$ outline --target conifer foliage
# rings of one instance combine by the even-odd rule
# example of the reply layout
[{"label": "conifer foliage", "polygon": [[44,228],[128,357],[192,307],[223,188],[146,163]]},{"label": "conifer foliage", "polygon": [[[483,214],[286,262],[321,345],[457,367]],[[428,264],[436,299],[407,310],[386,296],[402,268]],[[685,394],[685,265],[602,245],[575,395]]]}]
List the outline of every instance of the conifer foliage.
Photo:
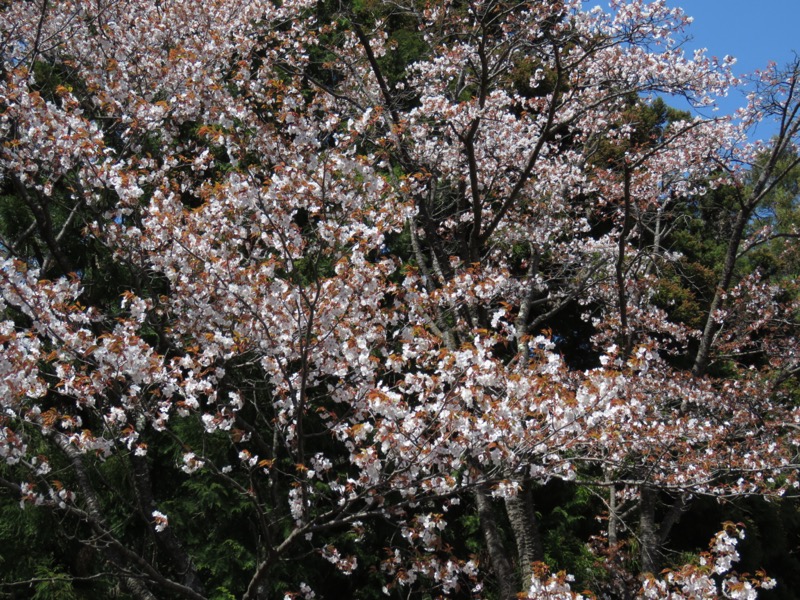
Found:
[{"label": "conifer foliage", "polygon": [[[19,503],[28,536],[35,531],[40,558],[14,567],[0,592],[81,598],[113,593],[126,598],[451,598],[705,597],[752,598],[773,579],[733,573],[742,526],[728,522],[687,564],[674,564],[669,535],[698,497],[791,496],[798,486],[798,290],[791,270],[794,240],[800,111],[800,62],[761,72],[738,118],[697,116],[667,108],[659,96],[680,96],[703,108],[737,84],[729,60],[688,53],[681,41],[690,20],[663,0],[613,0],[607,9],[585,9],[581,0],[334,2],[303,0],[33,0],[0,2],[0,478],[4,516]],[[570,564],[555,564],[540,499],[556,482],[569,488],[582,517],[597,517]],[[778,121],[778,135],[768,143],[748,143],[747,128],[765,119]],[[759,268],[770,251],[775,270]],[[577,583],[561,569],[580,568]],[[715,254],[691,255],[705,243]]]}]

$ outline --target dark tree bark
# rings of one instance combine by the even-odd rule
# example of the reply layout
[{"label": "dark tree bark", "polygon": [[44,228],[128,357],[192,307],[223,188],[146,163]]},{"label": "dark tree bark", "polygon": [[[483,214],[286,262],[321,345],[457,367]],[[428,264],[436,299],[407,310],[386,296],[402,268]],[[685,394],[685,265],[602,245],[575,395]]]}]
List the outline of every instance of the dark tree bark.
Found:
[{"label": "dark tree bark", "polygon": [[492,508],[490,499],[482,486],[475,490],[476,503],[480,520],[480,524],[489,556],[492,569],[498,580],[500,596],[501,600],[516,600],[518,588],[517,578],[507,551],[501,537],[494,513]]},{"label": "dark tree bark", "polygon": [[518,496],[506,499],[505,504],[510,524],[516,540],[520,572],[522,580],[522,590],[527,589],[530,585],[533,574],[532,563],[543,560],[544,555],[538,520],[535,513],[535,507],[530,482],[524,481]]},{"label": "dark tree bark", "polygon": [[[205,596],[205,591],[192,560],[176,536],[173,530],[169,527],[155,537],[159,546],[168,556],[171,563],[180,576],[181,576],[181,584]],[[144,519],[148,519],[157,508],[153,493],[150,472],[150,467],[145,457],[133,455],[132,460],[137,498]]]},{"label": "dark tree bark", "polygon": [[640,516],[639,533],[641,573],[656,573],[660,570],[662,557],[660,539],[656,522],[656,511],[657,493],[655,489],[645,483],[640,488]]}]

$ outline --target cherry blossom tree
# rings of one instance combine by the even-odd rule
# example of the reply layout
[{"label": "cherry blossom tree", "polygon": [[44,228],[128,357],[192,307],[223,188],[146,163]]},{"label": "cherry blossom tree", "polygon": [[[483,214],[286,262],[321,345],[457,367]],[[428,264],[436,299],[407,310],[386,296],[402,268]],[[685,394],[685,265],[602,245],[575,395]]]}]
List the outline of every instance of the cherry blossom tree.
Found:
[{"label": "cherry blossom tree", "polygon": [[[792,233],[752,228],[753,218],[797,165],[799,64],[765,70],[739,121],[672,113],[655,118],[658,95],[680,95],[705,108],[736,83],[729,61],[686,53],[680,39],[690,20],[663,1],[612,2],[608,10],[584,10],[581,1],[404,3],[332,6],[307,0],[160,0],[42,0],[1,5],[2,191],[15,208],[2,230],[0,482],[16,502],[52,511],[92,555],[93,578],[105,574],[131,598],[322,597],[305,572],[287,572],[288,561],[313,560],[356,578],[370,559],[387,595],[423,591],[438,597],[481,597],[490,586],[503,598],[573,597],[565,576],[547,577],[532,490],[556,478],[593,489],[605,502],[606,549],[637,535],[641,552],[634,593],[646,597],[751,597],[767,577],[711,579],[730,570],[740,530],[728,525],[697,563],[659,574],[669,533],[694,496],[781,495],[797,487],[797,298],[784,282],[742,271],[744,257],[767,237]],[[673,317],[656,295],[663,272],[680,259],[669,236],[703,196],[724,188],[736,193],[732,232],[701,329]],[[484,553],[471,556],[454,523],[463,514],[477,514]],[[223,579],[203,557],[235,546],[237,579]],[[773,116],[781,125],[775,141],[748,145],[746,127]],[[399,30],[414,40],[414,56],[398,67]],[[359,543],[371,543],[382,556],[359,556]]]}]

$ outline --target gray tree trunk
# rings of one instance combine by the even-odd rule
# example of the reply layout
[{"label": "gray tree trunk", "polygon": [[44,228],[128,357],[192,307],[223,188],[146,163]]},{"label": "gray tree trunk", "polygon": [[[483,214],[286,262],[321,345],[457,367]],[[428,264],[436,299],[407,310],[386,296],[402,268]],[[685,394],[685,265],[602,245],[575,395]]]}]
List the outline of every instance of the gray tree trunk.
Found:
[{"label": "gray tree trunk", "polygon": [[498,580],[500,596],[500,600],[517,600],[518,581],[507,551],[501,537],[490,499],[482,486],[475,491],[476,504],[480,520],[480,524],[493,571]]},{"label": "gray tree trunk", "polygon": [[543,547],[534,505],[531,484],[527,481],[522,483],[522,488],[517,496],[506,499],[505,503],[510,525],[516,541],[520,572],[522,580],[522,590],[529,589],[533,574],[532,563],[543,560],[544,556]]},{"label": "gray tree trunk", "polygon": [[656,500],[656,490],[644,483],[640,489],[640,516],[639,533],[641,573],[656,573],[661,569],[661,545],[655,518]]}]

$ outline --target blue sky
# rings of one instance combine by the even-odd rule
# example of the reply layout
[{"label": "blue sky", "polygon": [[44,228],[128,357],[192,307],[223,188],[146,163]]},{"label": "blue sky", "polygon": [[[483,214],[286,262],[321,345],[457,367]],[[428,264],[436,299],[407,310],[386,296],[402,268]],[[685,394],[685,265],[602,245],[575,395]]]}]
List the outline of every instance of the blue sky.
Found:
[{"label": "blue sky", "polygon": [[740,75],[764,67],[771,59],[781,65],[791,60],[793,51],[800,53],[800,0],[671,0],[669,4],[682,7],[687,15],[695,18],[688,31],[695,38],[688,43],[690,48],[707,47],[710,55],[723,56],[727,54],[737,57],[737,63],[734,67],[735,72]]},{"label": "blue sky", "polygon": [[[685,45],[687,54],[692,54],[695,49],[706,48],[708,55],[721,58],[728,54],[738,59],[733,68],[735,75],[742,76],[765,67],[771,60],[782,66],[793,58],[793,52],[800,54],[800,0],[667,0],[668,5],[682,8],[686,14],[695,19],[685,33],[692,38]],[[719,99],[719,115],[731,114],[745,103],[744,94],[734,90],[727,98]],[[751,139],[770,137],[776,128],[765,123],[751,134]],[[609,0],[586,0],[585,8],[599,4],[607,9]],[[688,108],[685,102],[673,98],[666,101],[679,108]]]},{"label": "blue sky", "polygon": [[[687,50],[707,47],[709,55],[722,57],[727,54],[738,58],[733,71],[739,76],[765,67],[771,60],[781,65],[792,59],[794,51],[800,53],[800,0],[669,0],[669,5],[682,7],[687,15],[694,17],[694,21],[687,31],[694,38],[687,43]],[[720,102],[720,112],[727,114],[743,103],[743,99],[738,93]],[[768,128],[759,128],[758,137],[769,136]]]},{"label": "blue sky", "polygon": [[695,18],[689,30],[695,39],[689,44],[693,47],[707,47],[712,55],[723,56],[727,54],[737,57],[736,71],[747,72],[763,67],[770,59],[782,64],[791,58],[793,50],[800,52],[800,0],[670,0],[669,4],[682,7],[686,14]]}]

